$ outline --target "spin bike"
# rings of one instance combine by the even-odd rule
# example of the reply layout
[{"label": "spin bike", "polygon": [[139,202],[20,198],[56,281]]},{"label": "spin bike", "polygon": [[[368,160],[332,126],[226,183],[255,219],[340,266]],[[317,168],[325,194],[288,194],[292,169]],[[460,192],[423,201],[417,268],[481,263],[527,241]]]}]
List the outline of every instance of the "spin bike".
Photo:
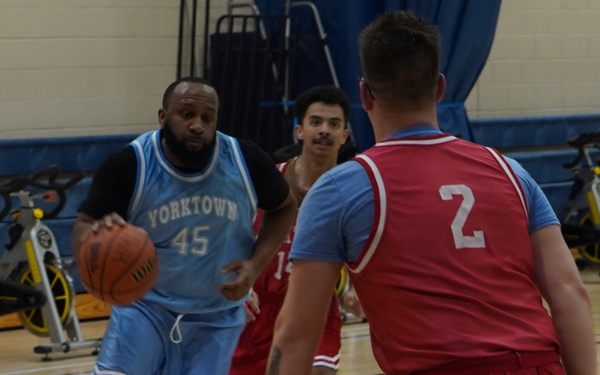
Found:
[{"label": "spin bike", "polygon": [[577,135],[568,141],[568,145],[578,151],[576,158],[563,166],[572,170],[573,184],[562,217],[562,234],[569,247],[577,250],[580,258],[575,260],[579,268],[584,268],[588,266],[600,266],[600,158],[600,132],[591,132]]},{"label": "spin bike", "polygon": [[[74,306],[74,288],[72,279],[65,268],[73,262],[61,258],[53,232],[41,219],[56,217],[66,203],[65,191],[85,177],[81,174],[62,177],[60,167],[52,165],[30,176],[15,177],[0,183],[0,192],[5,204],[0,214],[1,221],[9,212],[13,220],[8,229],[8,240],[0,257],[0,282],[7,286],[8,291],[18,289],[29,295],[28,306],[13,306],[22,325],[32,334],[42,337],[50,337],[51,344],[34,346],[34,353],[45,355],[42,360],[50,360],[49,354],[53,352],[69,352],[77,349],[92,348],[92,354],[96,356],[101,345],[101,339],[84,340]],[[36,205],[36,201],[55,206],[47,214]],[[13,199],[19,202],[19,209],[12,210]]]}]

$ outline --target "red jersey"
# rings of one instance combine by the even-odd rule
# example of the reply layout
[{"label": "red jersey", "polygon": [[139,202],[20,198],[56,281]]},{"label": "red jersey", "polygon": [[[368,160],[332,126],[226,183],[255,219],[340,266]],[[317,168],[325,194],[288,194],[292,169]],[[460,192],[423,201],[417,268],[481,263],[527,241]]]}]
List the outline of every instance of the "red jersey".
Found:
[{"label": "red jersey", "polygon": [[558,351],[558,343],[552,321],[542,304],[542,295],[532,280],[534,269],[528,227],[527,209],[524,194],[516,176],[504,158],[494,150],[446,135],[419,138],[386,140],[377,144],[355,159],[364,167],[370,178],[375,198],[375,217],[370,236],[358,260],[349,265],[350,277],[369,320],[374,354],[385,373],[404,374],[434,367],[465,358],[487,357],[512,351]]},{"label": "red jersey", "polygon": [[[292,264],[288,259],[292,241],[295,233],[296,220],[295,218],[289,233],[280,248],[261,274],[258,277],[252,289],[260,296],[264,292],[274,293],[282,295],[286,294]],[[256,221],[257,225],[255,227],[256,233],[258,233],[260,223],[262,222],[262,211],[259,210]],[[285,175],[286,170],[290,162],[286,162],[277,165],[278,169]]]},{"label": "red jersey", "polygon": [[[266,370],[268,357],[273,337],[275,321],[284,301],[292,265],[288,258],[295,231],[295,219],[288,236],[276,254],[256,280],[252,291],[257,294],[261,312],[254,322],[248,322],[241,336],[233,358],[230,375],[263,375]],[[337,370],[339,366],[339,353],[341,346],[341,316],[339,302],[336,295],[332,292],[332,299],[323,336],[314,360],[313,366],[323,366]],[[256,221],[256,231],[257,233],[262,219],[262,214],[259,210]],[[284,174],[290,162],[278,164],[280,171]],[[287,176],[288,182],[292,183]]]}]

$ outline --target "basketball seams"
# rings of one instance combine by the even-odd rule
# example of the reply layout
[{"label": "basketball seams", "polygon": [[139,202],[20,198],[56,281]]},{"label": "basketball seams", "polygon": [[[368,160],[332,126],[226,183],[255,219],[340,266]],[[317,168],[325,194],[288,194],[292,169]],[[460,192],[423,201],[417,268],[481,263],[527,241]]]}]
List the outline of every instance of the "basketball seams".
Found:
[{"label": "basketball seams", "polygon": [[[102,259],[102,264],[100,268],[101,272],[100,273],[100,290],[97,291],[103,296],[109,291],[105,289],[104,281],[106,273],[106,266],[108,262],[113,245],[118,238],[122,233],[122,229],[123,228],[119,227],[119,231],[113,236],[108,239],[110,240],[107,244],[102,250],[106,252],[105,256]],[[103,297],[104,302],[110,302],[106,301]]]},{"label": "basketball seams", "polygon": [[[148,290],[150,290],[152,285],[147,285],[148,282],[145,280],[149,277],[152,279],[151,275],[146,275],[143,280],[145,282],[141,284],[136,284],[130,288],[122,288],[121,291],[123,293],[129,293],[136,292],[137,295],[140,289],[145,289],[144,295]],[[140,254],[146,253],[149,249],[151,251],[154,247],[153,243],[150,240],[148,236],[144,236],[144,240],[143,244],[140,248]],[[131,267],[127,270],[129,271],[125,276],[135,269],[139,268],[150,260],[150,257],[145,257],[143,262],[139,262],[135,263],[135,267]],[[154,266],[155,269],[157,267],[156,260]],[[139,256],[138,259],[142,259]],[[141,285],[145,287],[141,288]]]},{"label": "basketball seams", "polygon": [[[109,287],[108,292],[113,300],[118,301],[120,300],[114,296],[114,289],[117,284],[122,281],[123,278],[130,274],[132,270],[137,268],[140,266],[139,261],[141,259],[141,255],[144,253],[146,244],[148,239],[147,236],[144,236],[142,246],[138,247],[137,251],[133,257],[134,261],[130,264],[128,268],[124,269],[121,273],[116,275],[112,283]],[[140,288],[136,284],[135,289],[133,286],[130,291],[126,289],[119,290],[120,293],[128,292],[132,292]],[[135,227],[132,227],[127,230],[131,230]],[[119,233],[122,234],[123,230]],[[138,233],[135,234],[138,236]],[[144,258],[144,262],[146,261]]]},{"label": "basketball seams", "polygon": [[[79,266],[81,283],[95,297],[109,304],[121,304],[128,303],[138,298],[149,290],[157,277],[158,268],[156,251],[153,244],[147,234],[137,227],[128,224],[124,227],[112,228],[113,233],[108,232],[101,236],[94,235],[83,250],[87,252],[80,258],[85,261]],[[113,261],[111,257],[119,253],[119,249],[126,249],[127,256],[126,260],[131,259],[130,262]],[[92,245],[96,246],[97,243],[98,248],[95,257]],[[94,263],[98,264],[96,272],[92,272]],[[132,277],[136,271],[140,277]]]},{"label": "basketball seams", "polygon": [[[95,241],[92,239],[87,246],[85,257],[86,260],[85,265],[85,270],[87,274],[87,281],[80,277],[82,283],[89,291],[93,291],[101,296],[105,294],[104,281],[105,270],[107,261],[110,254],[110,250],[116,237],[109,238],[109,243],[99,239],[97,241],[100,245],[98,256],[99,261],[99,265],[97,270],[98,274],[98,278],[94,278],[91,268],[93,263],[92,259],[93,253],[90,248]],[[102,298],[101,299],[105,302],[109,302]]]}]

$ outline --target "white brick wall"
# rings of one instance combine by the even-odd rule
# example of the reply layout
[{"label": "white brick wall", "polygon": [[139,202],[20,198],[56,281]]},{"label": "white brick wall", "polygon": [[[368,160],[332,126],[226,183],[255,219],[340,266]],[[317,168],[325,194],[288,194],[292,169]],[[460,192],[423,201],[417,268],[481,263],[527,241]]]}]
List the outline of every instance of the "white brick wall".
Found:
[{"label": "white brick wall", "polygon": [[[17,138],[103,134],[134,133],[157,128],[156,115],[164,88],[176,76],[179,1],[165,0],[0,0],[0,138]],[[600,0],[503,0],[495,40],[487,63],[477,83],[466,102],[468,114],[472,118],[600,112],[600,25]],[[204,2],[199,2],[195,62],[202,62],[204,20]],[[226,12],[227,0],[212,0],[210,30],[214,30],[216,19]],[[185,52],[183,75],[189,72],[189,53]],[[183,47],[189,46],[189,35]]]},{"label": "white brick wall", "polygon": [[[1,0],[0,5],[0,126],[0,138],[17,138],[136,133],[157,127],[157,114],[163,90],[176,76],[178,26],[179,22],[179,2],[162,0]],[[204,12],[202,2],[198,2],[198,52],[202,49]],[[226,0],[212,1],[211,18],[216,18],[225,12]]]},{"label": "white brick wall", "polygon": [[469,118],[504,117],[538,115],[551,115],[600,112],[600,58],[600,0],[502,0],[496,35],[489,58],[479,79],[466,102]]}]

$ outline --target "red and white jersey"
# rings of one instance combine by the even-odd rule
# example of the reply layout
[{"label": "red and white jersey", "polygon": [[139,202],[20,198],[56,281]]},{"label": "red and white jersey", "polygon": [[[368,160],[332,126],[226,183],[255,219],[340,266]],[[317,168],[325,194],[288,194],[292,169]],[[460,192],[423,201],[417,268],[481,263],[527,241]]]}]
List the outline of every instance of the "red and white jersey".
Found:
[{"label": "red and white jersey", "polygon": [[458,139],[448,134],[418,138],[392,139],[379,143],[355,159],[364,167],[370,178],[375,198],[375,217],[370,236],[358,260],[350,264],[350,277],[369,321],[374,354],[385,373],[405,374],[463,358],[485,357],[511,350],[528,351],[557,350],[558,343],[551,319],[541,303],[541,294],[533,282],[533,261],[528,228],[527,203],[517,178],[504,158],[495,150]]},{"label": "red and white jersey", "polygon": [[[257,294],[261,311],[256,320],[247,324],[241,336],[232,361],[230,375],[261,375],[265,373],[267,366],[267,362],[274,333],[274,325],[284,300],[292,265],[288,258],[294,234],[295,220],[287,238],[278,251],[254,283],[253,292]],[[341,334],[341,328],[342,322],[339,302],[333,290],[332,298],[323,335],[320,341],[313,363],[314,368],[319,366],[337,370],[340,364]],[[258,211],[256,229],[257,234],[262,218],[262,211]],[[277,165],[280,170],[284,174],[289,162]]]},{"label": "red and white jersey", "polygon": [[[287,237],[275,255],[268,264],[264,270],[259,276],[255,282],[253,289],[260,296],[262,291],[266,291],[270,293],[275,293],[284,295],[287,291],[287,287],[292,265],[288,258],[295,232],[296,218],[294,218],[294,221]],[[277,165],[278,169],[284,174],[289,162],[285,162]],[[259,210],[256,221],[258,223],[262,223],[262,211]],[[255,231],[258,233],[258,229]]]}]

